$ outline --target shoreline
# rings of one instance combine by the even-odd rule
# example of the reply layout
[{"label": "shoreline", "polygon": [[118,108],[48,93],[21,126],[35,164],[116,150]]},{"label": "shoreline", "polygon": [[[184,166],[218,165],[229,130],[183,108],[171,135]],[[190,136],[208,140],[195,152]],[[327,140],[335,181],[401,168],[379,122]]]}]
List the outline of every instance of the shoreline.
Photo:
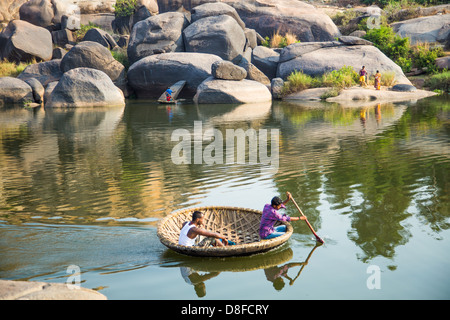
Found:
[{"label": "shoreline", "polygon": [[7,280],[0,279],[0,300],[107,300],[107,297],[95,290],[81,287],[78,285],[72,285],[64,283],[55,283],[31,281]]}]

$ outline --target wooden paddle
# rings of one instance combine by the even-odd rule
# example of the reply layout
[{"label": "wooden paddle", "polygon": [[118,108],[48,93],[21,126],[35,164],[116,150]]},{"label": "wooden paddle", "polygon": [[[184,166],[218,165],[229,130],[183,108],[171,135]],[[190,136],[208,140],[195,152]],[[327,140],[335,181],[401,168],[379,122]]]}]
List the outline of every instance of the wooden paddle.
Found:
[{"label": "wooden paddle", "polygon": [[305,217],[306,219],[305,221],[312,232],[316,238],[316,241],[322,243],[323,245],[324,241],[324,240],[319,237],[316,233],[313,228],[300,208],[297,204],[292,196],[291,195],[291,199],[294,204],[303,217]]}]

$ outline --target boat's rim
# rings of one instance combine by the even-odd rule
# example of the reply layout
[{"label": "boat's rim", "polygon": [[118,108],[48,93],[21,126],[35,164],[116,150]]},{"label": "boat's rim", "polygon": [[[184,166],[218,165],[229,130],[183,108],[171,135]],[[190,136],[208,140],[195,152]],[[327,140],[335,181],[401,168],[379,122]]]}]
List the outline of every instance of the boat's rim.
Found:
[{"label": "boat's rim", "polygon": [[246,255],[268,251],[285,243],[291,236],[293,232],[293,227],[289,222],[281,221],[279,222],[287,226],[286,233],[280,236],[271,239],[263,240],[256,242],[220,247],[206,247],[186,246],[180,245],[168,237],[166,235],[162,230],[162,226],[164,226],[166,222],[178,215],[197,210],[202,211],[214,209],[224,209],[249,212],[252,213],[262,215],[262,211],[248,208],[229,206],[204,206],[200,207],[195,207],[180,209],[173,212],[158,222],[157,234],[162,244],[175,251],[184,254],[198,256],[225,256]]}]

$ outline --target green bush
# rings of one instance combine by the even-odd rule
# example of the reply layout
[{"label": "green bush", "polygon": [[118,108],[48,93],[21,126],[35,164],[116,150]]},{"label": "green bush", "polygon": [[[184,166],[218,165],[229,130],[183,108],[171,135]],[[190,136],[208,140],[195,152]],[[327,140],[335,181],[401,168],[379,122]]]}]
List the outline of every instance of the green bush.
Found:
[{"label": "green bush", "polygon": [[395,33],[392,29],[388,26],[381,25],[380,28],[373,29],[369,30],[363,38],[371,42],[379,49],[391,59],[401,67],[404,72],[409,72],[411,68],[411,60],[409,57],[411,53],[411,48],[409,38],[403,38]]},{"label": "green bush", "polygon": [[286,95],[295,92],[301,91],[309,88],[324,87],[324,86],[333,88],[323,97],[336,96],[340,90],[358,84],[358,73],[354,71],[353,67],[345,66],[338,70],[334,70],[319,77],[314,77],[307,75],[300,71],[293,71],[287,78],[287,80],[284,84],[282,91],[282,95]]},{"label": "green bush", "polygon": [[76,42],[82,41],[82,40],[87,32],[89,30],[93,28],[100,28],[99,26],[91,22],[89,22],[88,25],[81,25],[79,30],[76,30],[74,33]]},{"label": "green bush", "polygon": [[295,71],[290,74],[287,78],[287,80],[284,84],[282,91],[282,95],[286,95],[291,93],[300,91],[313,87],[313,79],[311,76],[307,75],[300,71],[295,70]]},{"label": "green bush", "polygon": [[431,50],[427,44],[422,44],[414,47],[412,54],[412,60],[415,67],[420,68],[427,68],[427,73],[438,73],[438,68],[435,61],[437,57],[443,56],[443,52],[442,48],[432,48]]},{"label": "green bush", "polygon": [[441,90],[445,92],[450,93],[450,71],[445,71],[445,72],[431,76],[426,82],[425,85],[429,87],[432,90]]},{"label": "green bush", "polygon": [[112,55],[114,59],[121,63],[123,65],[124,65],[126,71],[127,71],[130,65],[129,58],[128,60],[127,50],[123,48],[118,49],[110,50]]},{"label": "green bush", "polygon": [[137,5],[137,0],[117,0],[115,4],[113,5],[115,14],[115,16],[122,17],[131,16],[136,11]]},{"label": "green bush", "polygon": [[359,80],[358,73],[354,71],[353,67],[349,66],[345,66],[340,69],[332,71],[323,75],[322,80],[323,85],[337,88],[341,89],[352,86],[358,83]]}]

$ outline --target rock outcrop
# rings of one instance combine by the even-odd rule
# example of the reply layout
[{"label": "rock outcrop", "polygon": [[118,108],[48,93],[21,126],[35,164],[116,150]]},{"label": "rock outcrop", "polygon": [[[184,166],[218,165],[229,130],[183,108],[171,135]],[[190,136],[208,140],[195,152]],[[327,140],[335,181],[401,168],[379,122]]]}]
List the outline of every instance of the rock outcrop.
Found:
[{"label": "rock outcrop", "polygon": [[92,68],[105,72],[117,86],[121,87],[126,84],[126,79],[125,68],[121,63],[114,59],[110,51],[105,47],[97,42],[87,41],[82,41],[71,49],[62,59],[60,67],[62,72],[66,72],[72,69],[81,67]]},{"label": "rock outcrop", "polygon": [[345,66],[352,66],[356,72],[364,65],[369,74],[375,74],[377,69],[382,73],[387,71],[395,73],[395,79],[397,83],[411,84],[403,72],[401,68],[374,46],[368,45],[346,45],[339,41],[333,41],[329,42],[319,42],[299,43],[293,44],[285,48],[281,52],[276,76],[286,79],[292,72],[296,70],[312,76],[319,76],[330,71],[339,69]]},{"label": "rock outcrop", "polygon": [[25,82],[19,79],[11,77],[0,77],[0,107],[6,104],[11,104],[24,103],[28,101],[34,101],[33,92],[32,88]]},{"label": "rock outcrop", "polygon": [[50,32],[44,28],[36,26],[28,22],[20,20],[12,20],[0,34],[0,60],[5,59],[12,62],[29,61],[33,59],[40,61],[46,61],[51,59],[53,50],[52,37]]},{"label": "rock outcrop", "polygon": [[130,66],[127,76],[128,78],[128,84],[132,87],[138,98],[157,98],[170,86],[180,80],[185,80],[186,84],[179,97],[182,98],[192,98],[195,94],[199,85],[207,78],[211,76],[211,67],[214,62],[222,60],[219,56],[211,54],[202,53],[180,52],[173,52],[149,56],[141,59]]},{"label": "rock outcrop", "polygon": [[131,64],[147,56],[160,53],[177,52],[181,52],[185,50],[182,32],[189,23],[184,14],[177,12],[169,12],[153,16],[139,22],[135,25],[130,36],[127,52]]},{"label": "rock outcrop", "polygon": [[237,62],[241,60],[246,42],[246,37],[244,31],[235,19],[227,15],[221,15],[217,16],[209,16],[198,20],[189,25],[183,32],[185,41],[185,48],[187,52],[194,52],[215,54],[226,60]]},{"label": "rock outcrop", "polygon": [[48,101],[45,101],[45,108],[61,108],[84,107],[97,107],[120,106],[125,106],[125,101],[124,96],[121,90],[115,86],[108,75],[102,71],[90,68],[76,68],[65,72],[50,94]]},{"label": "rock outcrop", "polygon": [[416,18],[390,24],[396,33],[402,37],[410,37],[411,44],[424,43],[443,43],[450,42],[449,38],[450,36],[450,14],[441,14],[443,15],[438,15]]},{"label": "rock outcrop", "polygon": [[78,287],[75,289],[64,283],[50,283],[31,281],[22,281],[0,280],[0,300],[106,300],[107,298],[102,294],[94,290]]},{"label": "rock outcrop", "polygon": [[240,103],[257,103],[272,101],[272,96],[268,88],[264,85],[256,81],[248,80],[246,79],[238,81],[217,79],[210,77],[203,82],[198,88],[196,95],[194,97],[194,102],[200,104],[217,104]]}]

